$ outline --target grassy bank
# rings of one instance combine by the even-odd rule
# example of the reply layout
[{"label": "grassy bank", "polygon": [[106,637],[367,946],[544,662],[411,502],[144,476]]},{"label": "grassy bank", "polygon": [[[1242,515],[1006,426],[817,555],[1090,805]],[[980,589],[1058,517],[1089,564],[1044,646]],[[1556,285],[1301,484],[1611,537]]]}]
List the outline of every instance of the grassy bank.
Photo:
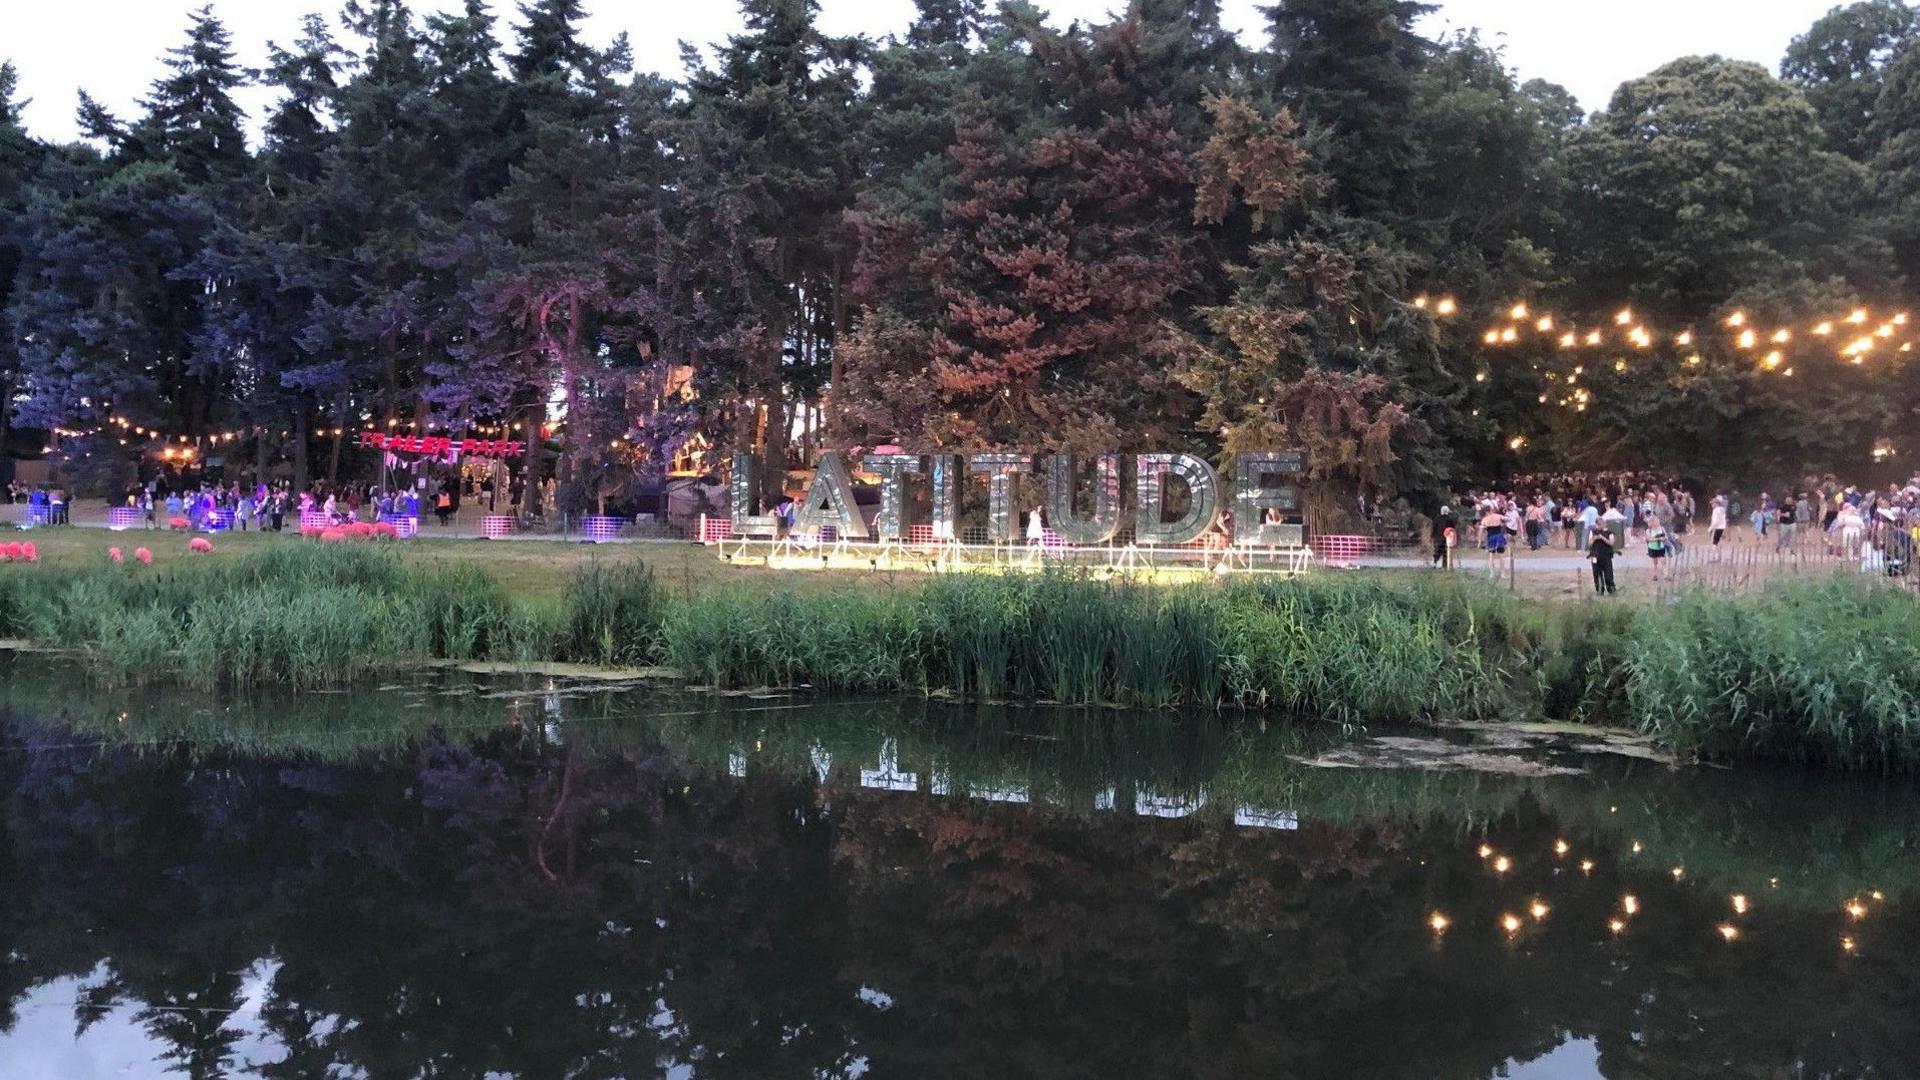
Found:
[{"label": "grassy bank", "polygon": [[1671,746],[1710,757],[1765,756],[1871,770],[1920,766],[1920,610],[1909,596],[1849,579],[1793,584],[1748,597],[1688,597],[1673,605],[1536,604],[1464,575],[1350,575],[1157,587],[1063,575],[941,576],[912,587],[807,592],[725,583],[675,592],[630,555],[580,562],[557,593],[518,597],[472,562],[432,562],[378,547],[272,544],[241,553],[148,567],[109,564],[0,567],[0,633],[83,652],[109,681],[182,680],[197,686],[326,686],[428,659],[578,662],[621,666],[663,661],[697,682],[719,686],[808,686],[827,692],[927,694],[1153,708],[1260,709],[1357,723],[1503,717],[1601,721],[1643,728]]}]

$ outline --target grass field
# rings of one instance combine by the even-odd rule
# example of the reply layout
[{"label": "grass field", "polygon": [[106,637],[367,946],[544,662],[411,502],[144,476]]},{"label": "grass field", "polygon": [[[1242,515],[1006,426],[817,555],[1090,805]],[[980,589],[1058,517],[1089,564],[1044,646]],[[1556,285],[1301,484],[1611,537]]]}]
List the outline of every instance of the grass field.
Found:
[{"label": "grass field", "polygon": [[[554,539],[487,540],[436,536],[394,543],[406,560],[426,567],[468,565],[482,569],[518,600],[540,601],[556,598],[578,569],[596,562],[609,564],[643,559],[670,593],[687,598],[718,584],[736,582],[782,591],[818,592],[917,589],[928,576],[914,572],[788,570],[729,564],[714,549],[680,541],[654,541],[601,545]],[[157,566],[192,557],[184,534],[135,530],[116,533],[97,528],[65,527],[0,533],[6,539],[34,540],[43,562],[60,567],[78,567],[106,561],[108,547],[121,546],[129,557],[137,546],[149,546]],[[1592,596],[1584,570],[1533,570],[1526,566],[1530,556],[1523,554],[1510,588],[1523,599],[1559,602],[1589,602]],[[249,532],[215,537],[216,555],[249,552],[273,545],[311,543],[292,533],[272,534]],[[1641,602],[1655,596],[1643,561],[1623,559],[1617,566],[1622,602]],[[1427,576],[1427,570],[1322,571],[1343,576]],[[1454,572],[1461,577],[1486,578],[1484,559],[1464,561]]]},{"label": "grass field", "polygon": [[[470,566],[483,570],[518,600],[539,601],[557,598],[579,569],[594,563],[611,564],[641,560],[653,568],[661,584],[677,595],[693,595],[721,581],[763,582],[770,588],[815,590],[884,587],[890,582],[910,586],[919,576],[842,572],[803,572],[732,566],[720,560],[713,549],[684,542],[648,542],[602,545],[557,540],[527,539],[504,541],[435,538],[392,542],[406,561],[423,567]],[[42,562],[53,568],[76,568],[106,563],[108,548],[119,545],[130,560],[134,549],[144,545],[152,551],[156,567],[206,557],[189,553],[187,534],[135,530],[116,533],[94,528],[46,528],[0,534],[7,540],[33,540]],[[214,537],[215,558],[277,546],[313,544],[293,533],[271,534],[248,532]]]}]

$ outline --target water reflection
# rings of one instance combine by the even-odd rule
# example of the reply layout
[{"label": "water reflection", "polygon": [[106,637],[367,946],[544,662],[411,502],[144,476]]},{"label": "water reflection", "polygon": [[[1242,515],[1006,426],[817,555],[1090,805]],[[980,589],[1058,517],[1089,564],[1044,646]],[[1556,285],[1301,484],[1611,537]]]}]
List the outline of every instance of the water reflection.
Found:
[{"label": "water reflection", "polygon": [[199,1075],[850,1077],[1613,1076],[1900,1074],[1920,1052],[1909,979],[1915,799],[1895,786],[1582,760],[1576,777],[1307,768],[1314,747],[1296,733],[1089,715],[699,697],[543,683],[511,687],[453,676],[427,686],[248,706],[197,697],[74,695],[72,680],[13,671],[0,762],[6,846],[1,871],[0,1061],[7,1076]]}]

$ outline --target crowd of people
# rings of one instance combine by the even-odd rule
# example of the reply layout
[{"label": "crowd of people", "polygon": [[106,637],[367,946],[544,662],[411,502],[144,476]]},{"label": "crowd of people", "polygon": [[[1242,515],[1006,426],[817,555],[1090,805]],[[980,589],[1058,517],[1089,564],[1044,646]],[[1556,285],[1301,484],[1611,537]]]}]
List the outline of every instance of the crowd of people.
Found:
[{"label": "crowd of people", "polygon": [[1911,573],[1916,542],[1920,542],[1920,473],[1903,485],[1890,483],[1884,489],[1844,486],[1832,477],[1806,480],[1774,492],[1717,491],[1702,504],[1687,485],[1674,477],[1632,472],[1518,476],[1503,490],[1473,491],[1444,501],[1432,534],[1434,564],[1450,564],[1463,543],[1485,551],[1489,572],[1496,574],[1521,543],[1533,552],[1556,547],[1583,553],[1592,567],[1596,592],[1611,594],[1617,589],[1612,563],[1630,546],[1643,547],[1655,582],[1665,577],[1667,563],[1686,543],[1708,544],[1710,561],[1719,559],[1724,545],[1741,541],[1778,550],[1858,561],[1866,572]]},{"label": "crowd of people", "polygon": [[[170,489],[157,480],[128,489],[122,504],[139,511],[148,529],[159,528],[183,522],[193,530],[224,528],[243,532],[253,530],[280,532],[318,513],[324,525],[347,525],[355,522],[394,521],[401,518],[420,518],[420,494],[412,490],[386,490],[375,486],[330,488],[322,484],[295,494],[287,484],[204,483]],[[444,525],[453,505],[450,489],[441,491],[435,509]]]}]

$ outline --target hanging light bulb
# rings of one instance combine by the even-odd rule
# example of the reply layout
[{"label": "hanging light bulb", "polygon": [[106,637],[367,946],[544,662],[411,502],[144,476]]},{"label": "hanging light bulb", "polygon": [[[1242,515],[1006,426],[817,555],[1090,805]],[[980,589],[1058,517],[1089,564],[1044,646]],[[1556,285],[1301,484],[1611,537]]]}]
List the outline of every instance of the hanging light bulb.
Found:
[{"label": "hanging light bulb", "polygon": [[1683,346],[1687,346],[1692,343],[1693,337],[1691,331],[1684,331],[1676,337],[1676,344]]},{"label": "hanging light bulb", "polygon": [[1738,328],[1744,325],[1746,321],[1746,317],[1743,311],[1736,310],[1727,317],[1725,321],[1725,325],[1731,328]]},{"label": "hanging light bulb", "polygon": [[1625,326],[1633,323],[1633,314],[1630,308],[1624,308],[1616,314],[1614,320],[1617,325]]},{"label": "hanging light bulb", "polygon": [[1571,330],[1562,334],[1558,342],[1560,349],[1573,348],[1577,341],[1576,336]]},{"label": "hanging light bulb", "polygon": [[1438,302],[1435,309],[1437,314],[1443,317],[1451,316],[1456,313],[1457,309],[1456,301],[1451,297],[1445,297]]},{"label": "hanging light bulb", "polygon": [[1622,899],[1622,910],[1629,915],[1634,915],[1638,913],[1640,905],[1636,896],[1632,894],[1625,894]]},{"label": "hanging light bulb", "polygon": [[1510,308],[1509,313],[1510,319],[1517,321],[1524,319],[1529,315],[1527,306],[1523,303],[1517,303]]},{"label": "hanging light bulb", "polygon": [[1833,323],[1829,321],[1822,321],[1812,328],[1812,333],[1818,336],[1829,336],[1833,331]]},{"label": "hanging light bulb", "polygon": [[1737,343],[1740,348],[1745,349],[1754,347],[1757,341],[1757,336],[1750,328],[1742,331],[1738,336]]},{"label": "hanging light bulb", "polygon": [[1429,917],[1428,924],[1432,931],[1436,934],[1444,933],[1450,925],[1450,920],[1446,915],[1438,911],[1433,911]]},{"label": "hanging light bulb", "polygon": [[1542,333],[1550,332],[1554,327],[1554,321],[1551,315],[1547,315],[1539,318],[1535,323],[1535,330]]},{"label": "hanging light bulb", "polygon": [[1845,320],[1848,323],[1857,325],[1866,322],[1868,317],[1868,311],[1864,308],[1857,308],[1848,315]]}]

